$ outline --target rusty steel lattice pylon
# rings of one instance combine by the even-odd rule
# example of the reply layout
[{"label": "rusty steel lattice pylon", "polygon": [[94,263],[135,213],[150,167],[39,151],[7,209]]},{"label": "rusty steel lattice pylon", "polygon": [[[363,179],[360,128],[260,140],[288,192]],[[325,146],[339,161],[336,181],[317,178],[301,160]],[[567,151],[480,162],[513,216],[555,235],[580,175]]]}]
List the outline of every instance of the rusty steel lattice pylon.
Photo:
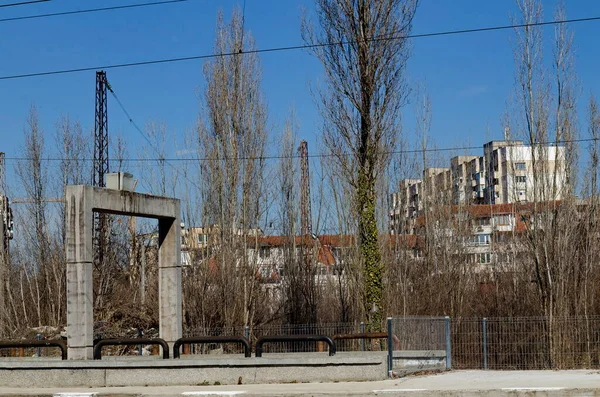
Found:
[{"label": "rusty steel lattice pylon", "polygon": [[308,156],[308,145],[306,141],[301,141],[298,149],[298,153],[300,158],[301,174],[300,208],[301,210],[301,234],[305,239],[312,234],[312,216],[311,209],[310,186],[310,180]]}]

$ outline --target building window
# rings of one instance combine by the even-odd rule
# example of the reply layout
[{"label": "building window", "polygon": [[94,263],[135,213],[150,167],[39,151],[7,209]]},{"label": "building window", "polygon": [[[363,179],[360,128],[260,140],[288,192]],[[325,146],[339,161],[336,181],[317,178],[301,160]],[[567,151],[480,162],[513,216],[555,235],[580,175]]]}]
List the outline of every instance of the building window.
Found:
[{"label": "building window", "polygon": [[506,234],[500,233],[495,233],[494,236],[494,241],[497,243],[503,243],[507,242],[507,238]]},{"label": "building window", "polygon": [[475,254],[475,262],[479,264],[490,264],[491,262],[491,253],[477,253],[479,254]]},{"label": "building window", "polygon": [[473,221],[475,226],[486,226],[490,225],[490,220],[492,220],[488,217],[483,217],[485,218],[477,218]]},{"label": "building window", "polygon": [[474,236],[475,238],[475,243],[479,245],[486,245],[490,244],[490,235],[488,234],[481,234]]},{"label": "building window", "polygon": [[259,257],[263,259],[269,258],[271,253],[271,251],[270,247],[266,247],[260,247],[259,250]]},{"label": "building window", "polygon": [[510,215],[495,215],[494,218],[494,224],[497,225],[510,225]]},{"label": "building window", "polygon": [[523,171],[521,170],[526,170],[526,163],[522,162],[517,162],[519,163],[515,163],[515,169],[518,170]]},{"label": "building window", "polygon": [[207,244],[208,242],[208,235],[206,234],[200,234],[197,236],[197,240],[198,244]]},{"label": "building window", "polygon": [[515,181],[518,183],[526,183],[526,176],[515,176]]}]

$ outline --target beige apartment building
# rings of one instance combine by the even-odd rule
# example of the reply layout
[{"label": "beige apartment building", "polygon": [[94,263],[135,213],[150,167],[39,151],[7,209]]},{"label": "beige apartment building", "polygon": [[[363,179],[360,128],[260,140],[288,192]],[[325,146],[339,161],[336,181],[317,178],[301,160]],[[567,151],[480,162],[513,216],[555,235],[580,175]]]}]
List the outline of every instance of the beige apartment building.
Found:
[{"label": "beige apartment building", "polygon": [[536,201],[549,201],[560,200],[563,196],[566,183],[565,158],[565,147],[555,145],[543,145],[533,146],[525,145],[522,141],[505,140],[488,142],[483,147],[483,156],[457,156],[451,159],[449,168],[428,168],[423,171],[423,179],[407,179],[400,182],[398,191],[391,195],[390,226],[391,232],[397,234],[410,233],[411,220],[423,215],[423,211],[427,203],[455,205],[526,203]]},{"label": "beige apartment building", "polygon": [[527,146],[521,141],[493,141],[484,145],[484,162],[487,177],[485,195],[485,203],[496,204],[523,202],[561,200],[566,181],[565,156],[565,150],[564,146],[549,145]]}]

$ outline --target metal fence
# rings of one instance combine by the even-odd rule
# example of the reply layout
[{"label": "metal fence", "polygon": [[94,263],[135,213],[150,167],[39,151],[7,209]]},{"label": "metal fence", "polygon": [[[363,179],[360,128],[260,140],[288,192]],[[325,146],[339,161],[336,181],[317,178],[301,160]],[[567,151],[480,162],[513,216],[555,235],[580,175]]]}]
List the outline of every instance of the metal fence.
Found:
[{"label": "metal fence", "polygon": [[[336,335],[345,334],[351,334],[365,332],[367,325],[362,323],[337,323],[315,324],[294,324],[272,325],[249,327],[203,328],[185,330],[184,336],[188,337],[197,336],[246,336],[254,346],[258,338],[265,336],[292,335],[300,335],[307,334],[328,336],[332,338]],[[321,343],[309,342],[280,342],[265,344],[264,353],[320,352],[327,352],[327,346]],[[359,340],[342,340],[336,341],[337,351],[359,351],[386,350],[385,344],[372,341]],[[191,346],[191,353],[198,354],[220,354],[225,353],[242,354],[241,346],[233,344],[209,345],[204,346]]]},{"label": "metal fence", "polygon": [[497,318],[478,319],[468,318],[453,319],[451,323],[452,356],[454,368],[471,369],[569,369],[600,368],[600,316],[592,317],[558,317],[551,320],[543,317]]},{"label": "metal fence", "polygon": [[388,319],[388,369],[391,376],[396,370],[410,372],[447,368],[451,368],[452,364],[451,356],[450,317],[399,317]]},{"label": "metal fence", "polygon": [[447,342],[446,333],[446,329],[448,318],[444,317],[397,317],[392,319],[393,328],[392,330],[393,336],[394,350],[445,350]]},{"label": "metal fence", "polygon": [[[56,346],[47,346],[43,345],[37,347],[24,345],[20,346],[8,347],[5,346],[0,349],[0,358],[15,357],[21,358],[25,357],[29,358],[42,357],[49,358],[47,357],[57,358],[61,358],[61,349]],[[63,342],[63,339],[49,338],[45,338],[40,334],[36,334],[34,338],[30,339],[31,341],[40,342],[48,341],[52,344]],[[21,344],[27,341],[26,339],[15,339],[11,340],[0,341],[0,344],[14,343]]]},{"label": "metal fence", "polygon": [[[384,331],[393,337],[387,339],[335,339],[338,352],[384,351],[405,352],[423,351],[427,352],[446,351],[446,368],[465,369],[596,369],[600,368],[600,316],[583,317],[557,317],[550,320],[544,317],[484,318],[410,317],[393,317]],[[337,335],[362,334],[369,328],[366,323],[350,323],[309,324],[297,325],[270,325],[245,327],[184,329],[184,337],[215,336],[245,336],[254,347],[257,339],[264,336],[309,334],[326,336],[333,338]],[[312,342],[282,342],[265,344],[264,353],[328,352],[327,344]],[[244,354],[242,347],[236,343],[186,345],[184,353],[201,354]],[[158,330],[153,329],[143,332],[133,329],[116,331],[99,328],[96,337],[100,338],[117,337],[158,337]],[[43,348],[0,350],[0,357],[13,356],[35,357],[59,356],[55,349]],[[142,349],[134,347],[127,349],[107,349],[106,354],[142,354]]]}]

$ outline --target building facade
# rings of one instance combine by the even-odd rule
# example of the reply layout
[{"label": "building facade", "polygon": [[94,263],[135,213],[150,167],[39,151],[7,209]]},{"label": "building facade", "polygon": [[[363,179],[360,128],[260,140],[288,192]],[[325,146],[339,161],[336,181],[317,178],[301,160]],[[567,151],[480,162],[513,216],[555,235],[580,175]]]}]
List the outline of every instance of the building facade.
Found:
[{"label": "building facade", "polygon": [[449,168],[428,168],[424,170],[422,179],[407,179],[400,182],[398,191],[392,194],[391,201],[392,205],[389,216],[391,233],[402,234],[408,232],[415,218],[423,215],[429,204],[463,205],[524,203],[538,201],[553,201],[563,199],[566,179],[565,147],[555,145],[539,145],[533,146],[525,145],[523,141],[505,140],[488,142],[483,147],[483,156],[456,156],[451,159]]}]

